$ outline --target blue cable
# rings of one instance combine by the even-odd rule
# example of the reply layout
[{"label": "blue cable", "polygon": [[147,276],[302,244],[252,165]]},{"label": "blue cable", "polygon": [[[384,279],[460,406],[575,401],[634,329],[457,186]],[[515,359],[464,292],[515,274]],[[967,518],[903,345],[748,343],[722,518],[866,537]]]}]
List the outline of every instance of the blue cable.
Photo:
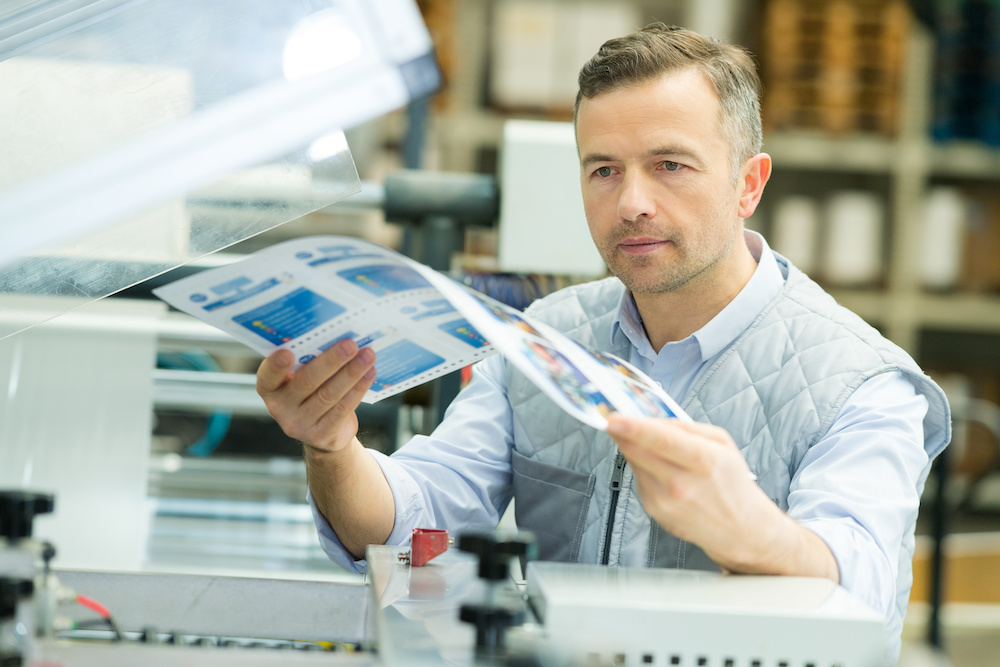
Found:
[{"label": "blue cable", "polygon": [[[232,415],[231,410],[217,409],[210,416],[206,430],[200,439],[186,449],[186,453],[192,456],[202,458],[209,456],[216,450],[226,436],[231,425]],[[200,350],[191,350],[183,353],[166,353],[162,352],[157,354],[157,366],[162,368],[207,371],[220,371],[219,366],[211,356]]]}]

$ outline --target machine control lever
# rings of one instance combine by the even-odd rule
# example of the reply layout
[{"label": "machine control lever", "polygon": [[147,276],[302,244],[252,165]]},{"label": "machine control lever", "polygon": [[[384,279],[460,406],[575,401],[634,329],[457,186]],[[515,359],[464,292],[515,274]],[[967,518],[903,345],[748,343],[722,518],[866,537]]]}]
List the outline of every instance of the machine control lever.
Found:
[{"label": "machine control lever", "polygon": [[494,532],[465,532],[460,535],[458,541],[458,549],[476,555],[479,560],[478,576],[490,582],[499,582],[507,579],[509,574],[509,560],[514,557],[519,557],[525,560],[534,560],[537,554],[537,547],[533,535],[523,530],[513,534],[505,535]]}]

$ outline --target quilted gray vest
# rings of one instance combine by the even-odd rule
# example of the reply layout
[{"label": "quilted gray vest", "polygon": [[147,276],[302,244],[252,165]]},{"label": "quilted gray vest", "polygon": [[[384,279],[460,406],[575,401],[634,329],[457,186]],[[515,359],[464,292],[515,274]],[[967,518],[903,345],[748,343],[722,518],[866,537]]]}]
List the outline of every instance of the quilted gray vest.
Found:
[{"label": "quilted gray vest", "polygon": [[[789,264],[785,288],[703,373],[686,396],[676,398],[693,419],[723,427],[734,437],[763,491],[786,511],[790,481],[808,449],[826,434],[847,398],[861,383],[877,374],[899,370],[906,374],[930,402],[924,424],[926,452],[933,459],[950,441],[950,414],[944,394],[904,352],[855,315],[840,306],[807,276]],[[515,446],[511,456],[517,527],[535,532],[541,559],[590,563],[606,562],[611,565],[648,566],[718,570],[702,550],[667,533],[643,511],[635,491],[630,468],[614,471],[617,449],[606,434],[581,424],[557,407],[527,379],[508,364],[509,399],[513,412]],[[610,344],[611,328],[624,287],[616,278],[612,278],[563,290],[533,304],[528,312],[591,349],[605,350],[627,359],[629,342],[622,335],[616,348]],[[889,621],[892,631],[900,628],[912,583],[913,529],[911,525],[900,555],[897,583],[897,617]],[[617,495],[613,524],[609,530],[610,500]],[[619,479],[617,494],[611,491]]]}]

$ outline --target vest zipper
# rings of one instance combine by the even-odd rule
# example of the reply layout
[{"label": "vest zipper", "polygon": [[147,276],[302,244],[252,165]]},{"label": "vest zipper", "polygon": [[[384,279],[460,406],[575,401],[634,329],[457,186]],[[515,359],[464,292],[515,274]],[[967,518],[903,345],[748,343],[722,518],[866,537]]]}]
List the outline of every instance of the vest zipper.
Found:
[{"label": "vest zipper", "polygon": [[605,539],[601,564],[606,566],[609,562],[610,554],[610,546],[614,523],[617,503],[620,492],[625,466],[625,460],[622,452],[617,452],[614,464],[614,469],[610,486],[611,495]]}]

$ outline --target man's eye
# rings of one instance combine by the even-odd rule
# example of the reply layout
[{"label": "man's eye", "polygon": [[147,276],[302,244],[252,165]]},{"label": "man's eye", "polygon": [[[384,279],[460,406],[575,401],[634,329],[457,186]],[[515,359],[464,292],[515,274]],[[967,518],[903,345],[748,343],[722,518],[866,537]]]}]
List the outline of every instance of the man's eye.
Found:
[{"label": "man's eye", "polygon": [[609,177],[612,173],[612,169],[607,166],[597,168],[596,173],[603,178]]},{"label": "man's eye", "polygon": [[667,171],[676,171],[681,167],[680,163],[675,162],[671,161],[664,161],[664,166]]}]

